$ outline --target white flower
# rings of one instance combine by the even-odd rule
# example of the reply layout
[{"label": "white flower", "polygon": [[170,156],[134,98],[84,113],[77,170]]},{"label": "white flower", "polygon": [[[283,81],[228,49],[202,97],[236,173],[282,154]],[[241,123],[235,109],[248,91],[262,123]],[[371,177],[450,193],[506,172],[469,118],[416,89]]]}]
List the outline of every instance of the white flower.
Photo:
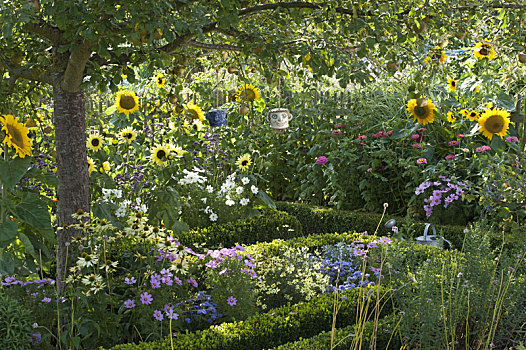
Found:
[{"label": "white flower", "polygon": [[254,194],[258,194],[259,190],[255,185],[252,185],[251,188],[252,193]]},{"label": "white flower", "polygon": [[218,215],[214,213],[212,213],[212,215],[211,213],[209,217],[210,219],[210,220],[214,222],[217,221]]},{"label": "white flower", "polygon": [[239,194],[243,193],[244,189],[242,186],[238,186],[236,189],[236,193]]},{"label": "white flower", "polygon": [[250,181],[248,177],[243,177],[242,179],[241,177],[241,182],[245,185],[249,183]]},{"label": "white flower", "polygon": [[203,170],[196,168],[193,169],[196,171],[189,171],[185,169],[184,168],[183,173],[185,173],[185,175],[180,181],[179,179],[179,184],[182,185],[197,183],[202,183],[206,182],[206,178],[198,174],[198,172],[204,171]]},{"label": "white flower", "polygon": [[245,198],[243,198],[240,200],[240,204],[244,206],[248,204],[249,203],[249,199]]},{"label": "white flower", "polygon": [[224,203],[228,206],[231,206],[235,204],[235,202],[233,200],[229,199]]},{"label": "white flower", "polygon": [[202,200],[201,201],[205,204],[206,204],[207,200],[207,198],[205,197],[200,199]]},{"label": "white flower", "polygon": [[210,185],[209,184],[206,188],[207,192],[209,193],[213,193],[214,191],[213,187]]}]

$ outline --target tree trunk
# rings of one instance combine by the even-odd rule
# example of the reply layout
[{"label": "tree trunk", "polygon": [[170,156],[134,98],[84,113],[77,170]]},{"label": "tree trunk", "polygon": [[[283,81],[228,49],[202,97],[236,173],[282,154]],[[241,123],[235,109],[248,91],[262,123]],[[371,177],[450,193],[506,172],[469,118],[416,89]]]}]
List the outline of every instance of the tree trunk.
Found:
[{"label": "tree trunk", "polygon": [[[56,152],[59,184],[57,192],[57,217],[58,227],[75,223],[71,215],[75,213],[80,209],[89,213],[90,208],[89,193],[89,183],[85,129],[85,101],[83,91],[73,92],[65,92],[57,82],[54,87],[54,117]],[[72,251],[68,250],[73,230],[66,228],[57,231],[57,273],[56,280],[59,293],[64,291],[64,281],[67,274],[67,263],[72,260]]]}]

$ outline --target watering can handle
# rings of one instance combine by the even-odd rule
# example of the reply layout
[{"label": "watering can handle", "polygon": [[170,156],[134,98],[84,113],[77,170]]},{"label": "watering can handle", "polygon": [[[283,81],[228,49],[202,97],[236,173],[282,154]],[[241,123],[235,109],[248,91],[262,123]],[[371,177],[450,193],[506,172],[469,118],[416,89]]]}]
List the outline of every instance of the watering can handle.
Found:
[{"label": "watering can handle", "polygon": [[452,247],[451,242],[446,239],[442,237],[443,241],[444,241],[449,245],[449,249],[450,251]]},{"label": "watering can handle", "polygon": [[435,224],[427,223],[425,224],[424,235],[424,240],[427,241],[427,235],[429,227],[431,227],[433,232],[433,235],[436,235],[436,229],[434,225]]}]

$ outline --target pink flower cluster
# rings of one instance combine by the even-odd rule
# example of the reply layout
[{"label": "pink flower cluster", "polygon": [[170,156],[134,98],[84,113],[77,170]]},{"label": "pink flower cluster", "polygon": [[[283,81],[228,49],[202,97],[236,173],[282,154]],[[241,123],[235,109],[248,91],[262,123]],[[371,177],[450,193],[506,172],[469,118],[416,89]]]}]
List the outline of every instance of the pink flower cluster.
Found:
[{"label": "pink flower cluster", "polygon": [[316,163],[320,165],[322,165],[328,162],[327,158],[325,156],[321,156],[317,158]]},{"label": "pink flower cluster", "polygon": [[474,150],[478,153],[483,153],[487,151],[491,150],[491,147],[487,145],[483,145],[483,146],[478,147]]},{"label": "pink flower cluster", "polygon": [[509,136],[511,137],[507,137],[506,140],[508,142],[512,143],[516,143],[518,142],[518,138],[514,136]]}]

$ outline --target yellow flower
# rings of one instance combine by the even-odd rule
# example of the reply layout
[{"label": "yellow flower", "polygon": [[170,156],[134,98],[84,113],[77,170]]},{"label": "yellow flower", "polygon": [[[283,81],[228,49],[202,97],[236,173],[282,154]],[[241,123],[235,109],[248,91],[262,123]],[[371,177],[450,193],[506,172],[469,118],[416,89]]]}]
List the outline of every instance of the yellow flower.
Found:
[{"label": "yellow flower", "polygon": [[488,109],[492,109],[494,106],[495,105],[491,102],[489,102],[486,104],[486,108]]},{"label": "yellow flower", "polygon": [[502,138],[506,135],[508,130],[510,121],[509,117],[510,115],[508,111],[500,109],[488,109],[484,111],[478,120],[478,122],[481,128],[480,132],[489,139],[492,140],[493,135],[497,135]]},{"label": "yellow flower", "polygon": [[469,111],[465,109],[462,109],[460,112],[463,116],[467,118],[469,114]]},{"label": "yellow flower", "polygon": [[88,139],[87,142],[87,146],[90,150],[97,151],[101,149],[103,145],[103,141],[101,137],[99,135],[95,134],[91,134]]},{"label": "yellow flower", "polygon": [[469,112],[466,116],[467,119],[471,121],[477,120],[479,117],[479,113],[473,110]]},{"label": "yellow flower", "polygon": [[156,77],[155,80],[156,84],[159,88],[163,88],[165,84],[166,81],[163,75],[159,73]]},{"label": "yellow flower", "polygon": [[108,161],[106,161],[102,163],[101,172],[108,171],[111,169],[110,164]]},{"label": "yellow flower", "polygon": [[247,170],[251,164],[251,158],[249,154],[245,154],[239,157],[238,158],[235,164],[237,165],[239,169],[243,170]]},{"label": "yellow flower", "polygon": [[118,91],[116,99],[116,106],[118,111],[127,115],[132,114],[139,109],[139,101],[134,91]]},{"label": "yellow flower", "polygon": [[33,140],[28,137],[29,129],[23,124],[18,121],[18,118],[16,118],[12,115],[8,114],[0,117],[0,123],[4,125],[0,130],[5,131],[5,137],[2,143],[6,143],[8,146],[13,148],[20,158],[24,158],[26,155],[31,156],[32,154],[31,149]]},{"label": "yellow flower", "polygon": [[434,111],[436,108],[430,98],[422,98],[409,100],[407,107],[407,111],[414,117],[414,120],[423,125],[425,125],[428,123],[433,123],[434,119]]},{"label": "yellow flower", "polygon": [[171,148],[177,155],[178,157],[182,157],[186,151],[185,151],[179,146],[175,146]]},{"label": "yellow flower", "polygon": [[473,49],[475,57],[479,58],[477,59],[482,59],[486,58],[490,60],[494,59],[495,55],[495,50],[494,52],[493,46],[488,43],[485,43],[480,42],[476,43]]},{"label": "yellow flower", "polygon": [[451,79],[448,79],[448,87],[450,91],[455,91],[457,87],[457,83],[453,78],[449,78]]},{"label": "yellow flower", "polygon": [[250,102],[257,101],[261,99],[261,96],[259,90],[251,84],[247,85],[248,84],[244,84],[238,88],[236,94],[236,101],[239,102],[246,101]]},{"label": "yellow flower", "polygon": [[431,60],[436,63],[440,62],[445,63],[446,61],[447,55],[445,55],[444,50],[443,50],[438,46],[437,46],[432,50],[430,51],[429,55],[425,60],[424,58],[424,63],[429,63]]},{"label": "yellow flower", "polygon": [[200,131],[202,129],[204,125],[203,124],[200,120],[194,120],[194,122],[192,124],[194,128],[196,131]]},{"label": "yellow flower", "polygon": [[137,134],[133,129],[132,127],[127,127],[120,132],[120,135],[123,140],[129,144],[131,144],[132,141],[136,139]]},{"label": "yellow flower", "polygon": [[478,84],[477,87],[476,85],[473,89],[473,92],[477,93],[479,91],[480,87]]},{"label": "yellow flower", "polygon": [[158,165],[163,166],[167,163],[170,152],[168,147],[164,145],[159,145],[152,148],[150,158],[151,162],[152,161]]},{"label": "yellow flower", "polygon": [[195,105],[193,101],[191,101],[184,105],[185,112],[186,110],[186,115],[192,118],[193,119],[197,119],[201,121],[205,120],[204,119],[204,113],[200,107],[196,105]]},{"label": "yellow flower", "polygon": [[456,121],[456,117],[455,117],[453,112],[449,111],[447,114],[447,119],[450,123],[454,123]]},{"label": "yellow flower", "polygon": [[90,176],[91,174],[95,169],[95,164],[92,158],[88,157],[87,156],[88,167],[89,165],[88,170]]},{"label": "yellow flower", "polygon": [[310,53],[309,55],[308,53],[305,57],[305,60],[308,61],[311,59]]}]

